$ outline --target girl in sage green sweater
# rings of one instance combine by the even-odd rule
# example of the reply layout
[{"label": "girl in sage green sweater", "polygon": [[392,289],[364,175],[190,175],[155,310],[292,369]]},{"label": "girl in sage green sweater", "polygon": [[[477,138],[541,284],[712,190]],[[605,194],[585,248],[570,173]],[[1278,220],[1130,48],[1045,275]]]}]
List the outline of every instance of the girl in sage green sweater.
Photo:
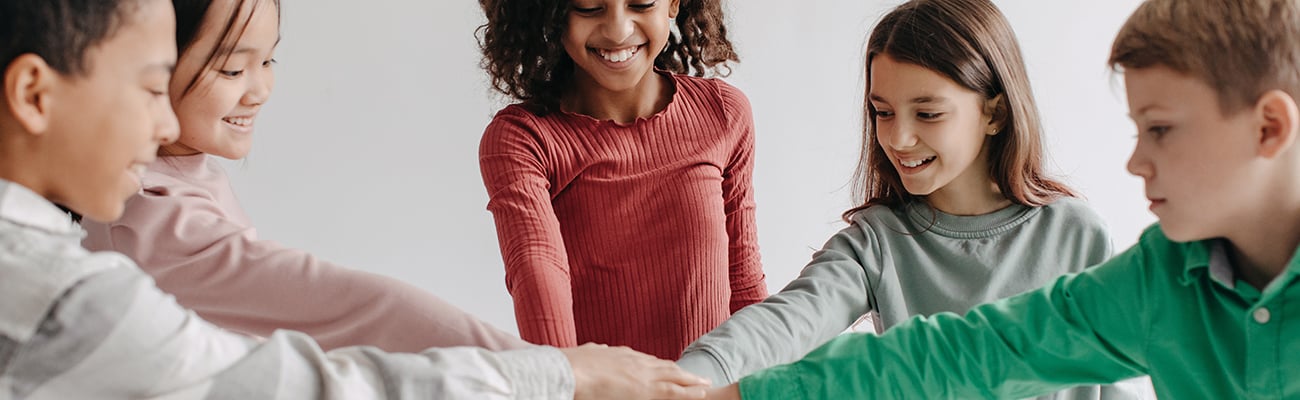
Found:
[{"label": "girl in sage green sweater", "polygon": [[[984,0],[918,1],[900,5],[877,25],[868,45],[865,145],[859,175],[864,202],[844,214],[849,226],[832,237],[792,283],[763,302],[747,307],[687,348],[678,364],[689,371],[711,378],[715,385],[730,383],[760,369],[795,361],[871,313],[877,332],[917,315],[966,311],[975,305],[1037,288],[1060,276],[1106,260],[1112,248],[1103,222],[1066,186],[1043,175],[1041,125],[1019,49],[1008,22],[994,5]],[[1136,397],[1126,388],[1093,386],[1072,389],[1046,397],[1061,399],[1115,399]]]}]

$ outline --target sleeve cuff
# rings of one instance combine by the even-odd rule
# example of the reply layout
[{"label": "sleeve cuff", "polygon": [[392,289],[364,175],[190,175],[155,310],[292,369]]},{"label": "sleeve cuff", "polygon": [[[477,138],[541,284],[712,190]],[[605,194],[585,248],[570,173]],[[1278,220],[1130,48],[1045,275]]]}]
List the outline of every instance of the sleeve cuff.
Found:
[{"label": "sleeve cuff", "polygon": [[497,353],[504,366],[503,373],[512,384],[517,399],[570,399],[574,397],[575,384],[572,368],[565,356],[556,348],[539,346],[530,348]]}]

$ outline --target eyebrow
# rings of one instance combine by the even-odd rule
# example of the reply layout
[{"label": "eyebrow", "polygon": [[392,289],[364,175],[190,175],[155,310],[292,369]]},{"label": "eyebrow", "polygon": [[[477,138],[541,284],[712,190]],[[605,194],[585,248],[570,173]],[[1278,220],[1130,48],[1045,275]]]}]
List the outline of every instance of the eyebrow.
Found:
[{"label": "eyebrow", "polygon": [[[911,99],[909,102],[915,104],[924,104],[943,103],[948,101],[947,97],[937,96],[919,96]],[[872,94],[868,97],[874,101],[888,103],[888,101],[879,95]]]},{"label": "eyebrow", "polygon": [[1135,112],[1129,114],[1130,118],[1134,118],[1145,114],[1150,111],[1154,109],[1160,109],[1162,105],[1156,104],[1148,104],[1141,107]]},{"label": "eyebrow", "polygon": [[[251,53],[257,51],[258,49],[251,47],[243,46],[245,47],[239,47],[235,49],[228,54],[232,55],[247,53]],[[275,49],[281,41],[282,37],[277,37],[276,41],[271,48]]]}]

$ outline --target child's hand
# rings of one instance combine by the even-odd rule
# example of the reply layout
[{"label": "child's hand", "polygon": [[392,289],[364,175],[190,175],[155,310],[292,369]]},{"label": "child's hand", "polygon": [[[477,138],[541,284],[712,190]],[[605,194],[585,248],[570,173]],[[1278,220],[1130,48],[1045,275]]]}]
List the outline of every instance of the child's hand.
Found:
[{"label": "child's hand", "polygon": [[561,349],[571,364],[575,378],[575,400],[598,399],[623,399],[638,400],[661,399],[704,399],[706,389],[710,386],[708,381],[679,369],[675,363],[637,352],[626,347],[611,347],[595,344],[586,344],[579,347]]},{"label": "child's hand", "polygon": [[733,383],[733,384],[718,388],[707,390],[706,400],[741,400],[741,396],[738,388],[738,384]]}]

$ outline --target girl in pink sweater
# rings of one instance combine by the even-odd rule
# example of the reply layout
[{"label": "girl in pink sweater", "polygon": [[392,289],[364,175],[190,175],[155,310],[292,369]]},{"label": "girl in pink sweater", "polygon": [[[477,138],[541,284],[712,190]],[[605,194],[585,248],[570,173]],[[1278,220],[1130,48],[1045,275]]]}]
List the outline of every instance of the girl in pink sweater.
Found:
[{"label": "girl in pink sweater", "polygon": [[209,155],[232,159],[243,158],[249,151],[255,118],[273,89],[273,54],[279,39],[279,0],[174,1],[180,57],[170,85],[171,101],[181,125],[180,141],[161,147],[158,159],[142,177],[143,191],[129,200],[123,217],[110,225],[86,221],[85,248],[121,252],[132,258],[155,279],[158,286],[207,320],[227,329],[266,337],[279,328],[309,333],[326,349],[355,345],[371,345],[390,351],[415,352],[431,347],[476,346],[497,350],[527,346],[524,342],[483,323],[431,294],[394,279],[341,267],[318,259],[308,253],[259,239],[251,222],[238,203],[224,171]]},{"label": "girl in pink sweater", "polygon": [[763,300],[767,294],[757,246],[751,179],[754,155],[754,134],[749,102],[739,90],[719,80],[684,75],[714,73],[737,59],[724,29],[720,0],[480,0],[488,21],[479,31],[485,66],[496,89],[520,102],[501,110],[486,129],[480,145],[480,166],[496,226],[521,337],[533,343],[564,346],[593,342],[622,345],[666,359],[677,359],[685,346],[742,307]]}]

